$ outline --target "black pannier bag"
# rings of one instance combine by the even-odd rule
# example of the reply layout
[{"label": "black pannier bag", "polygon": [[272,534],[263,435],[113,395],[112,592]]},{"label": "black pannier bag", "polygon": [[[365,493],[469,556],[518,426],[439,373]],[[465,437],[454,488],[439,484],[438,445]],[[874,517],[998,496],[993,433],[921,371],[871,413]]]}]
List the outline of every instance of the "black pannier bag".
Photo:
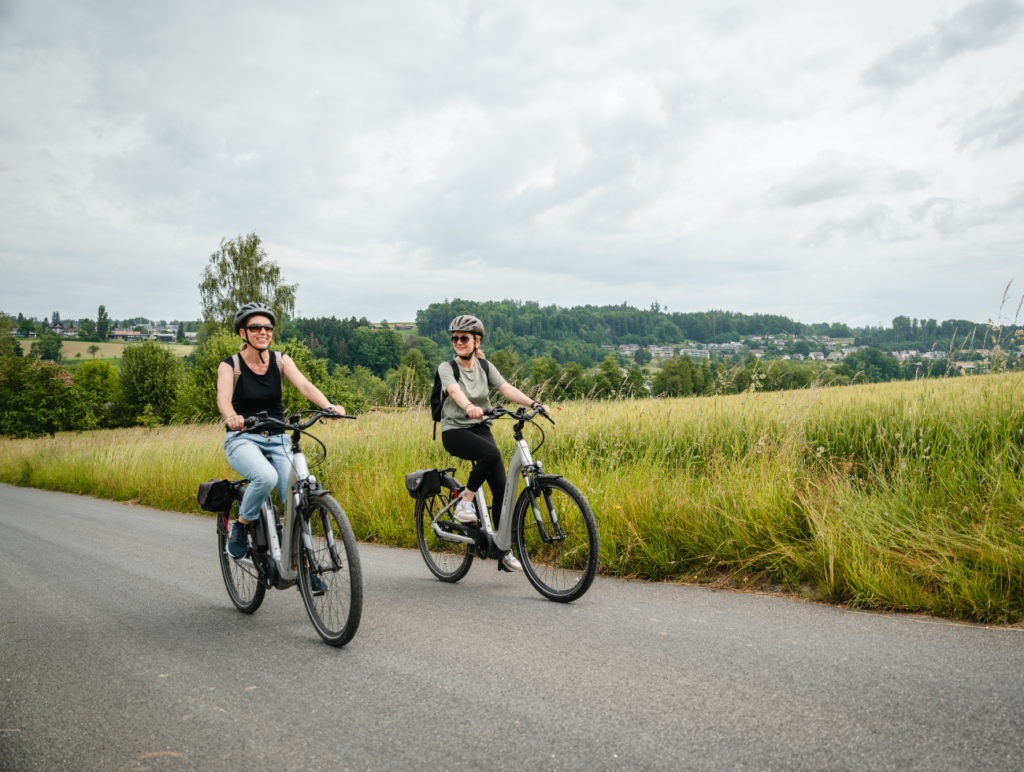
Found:
[{"label": "black pannier bag", "polygon": [[416,471],[406,475],[406,487],[411,497],[415,499],[430,497],[441,493],[441,485],[440,472],[436,469],[427,469]]},{"label": "black pannier bag", "polygon": [[209,512],[222,512],[229,509],[232,501],[233,488],[229,480],[213,480],[200,484],[197,499],[200,508]]}]

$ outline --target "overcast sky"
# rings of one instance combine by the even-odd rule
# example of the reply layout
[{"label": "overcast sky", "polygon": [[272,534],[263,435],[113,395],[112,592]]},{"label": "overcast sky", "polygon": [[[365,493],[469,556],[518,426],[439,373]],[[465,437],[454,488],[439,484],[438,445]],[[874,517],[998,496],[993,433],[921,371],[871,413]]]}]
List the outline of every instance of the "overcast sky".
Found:
[{"label": "overcast sky", "polygon": [[890,322],[895,315],[983,320],[996,316],[1005,285],[1016,277],[1012,316],[1024,288],[1024,4],[1010,0],[928,1],[573,2],[162,2],[0,0],[0,308],[10,313],[92,316],[102,302],[113,317],[196,318],[200,272],[222,238],[255,231],[298,291],[299,313],[411,320],[416,310],[443,298],[532,299],[561,305],[659,302],[671,311],[718,309],[786,314],[804,321]]}]

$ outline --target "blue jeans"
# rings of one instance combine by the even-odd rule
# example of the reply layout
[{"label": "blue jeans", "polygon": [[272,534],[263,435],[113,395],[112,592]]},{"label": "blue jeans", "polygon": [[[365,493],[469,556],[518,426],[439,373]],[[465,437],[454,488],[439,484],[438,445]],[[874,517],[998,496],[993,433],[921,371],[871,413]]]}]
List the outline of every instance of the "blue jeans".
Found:
[{"label": "blue jeans", "polygon": [[292,464],[291,439],[285,434],[266,436],[229,431],[226,436],[224,446],[227,461],[235,471],[250,481],[244,493],[238,518],[253,522],[258,519],[261,507],[276,486],[282,504],[287,505],[288,485]]}]

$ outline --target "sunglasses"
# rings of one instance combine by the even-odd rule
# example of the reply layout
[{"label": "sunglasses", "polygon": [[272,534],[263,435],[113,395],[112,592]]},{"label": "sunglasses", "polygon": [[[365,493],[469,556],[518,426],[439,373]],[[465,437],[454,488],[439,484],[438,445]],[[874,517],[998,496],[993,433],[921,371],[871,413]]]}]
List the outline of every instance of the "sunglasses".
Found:
[{"label": "sunglasses", "polygon": [[460,336],[452,336],[451,341],[452,339],[453,344],[458,343],[465,344],[473,340],[473,336],[465,335]]},{"label": "sunglasses", "polygon": [[264,330],[268,332],[273,332],[274,328],[273,325],[249,324],[246,329],[250,332],[257,332],[261,330]]}]

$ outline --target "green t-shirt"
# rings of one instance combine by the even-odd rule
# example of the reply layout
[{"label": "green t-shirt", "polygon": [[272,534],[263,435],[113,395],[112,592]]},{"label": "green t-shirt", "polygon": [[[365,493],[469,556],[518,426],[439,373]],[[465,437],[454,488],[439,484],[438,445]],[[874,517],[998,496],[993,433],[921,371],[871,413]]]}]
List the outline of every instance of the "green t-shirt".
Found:
[{"label": "green t-shirt", "polygon": [[[456,383],[450,362],[442,362],[438,368],[443,393],[447,393],[447,388],[455,382],[474,405],[486,410],[490,408],[489,392],[506,382],[493,363],[488,363],[489,375],[485,376],[479,359],[471,370],[467,370],[456,358],[457,365],[460,369],[460,379]],[[451,429],[467,428],[480,423],[480,419],[471,419],[453,398],[449,394],[442,405],[441,432]]]}]

